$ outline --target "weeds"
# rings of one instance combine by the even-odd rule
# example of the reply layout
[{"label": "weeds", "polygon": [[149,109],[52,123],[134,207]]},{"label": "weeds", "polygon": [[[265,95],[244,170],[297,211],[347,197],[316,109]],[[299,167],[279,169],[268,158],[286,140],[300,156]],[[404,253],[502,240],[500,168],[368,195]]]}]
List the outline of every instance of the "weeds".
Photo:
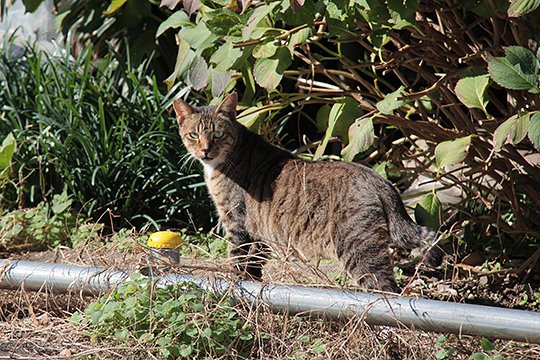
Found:
[{"label": "weeds", "polygon": [[75,313],[72,318],[73,322],[88,325],[94,339],[107,339],[129,344],[141,344],[147,348],[155,348],[155,353],[165,358],[192,358],[211,359],[226,355],[237,358],[245,358],[253,344],[253,337],[241,316],[228,298],[216,296],[190,283],[171,285],[163,288],[154,286],[152,279],[134,275],[131,279],[106,296],[89,305],[83,313]]}]

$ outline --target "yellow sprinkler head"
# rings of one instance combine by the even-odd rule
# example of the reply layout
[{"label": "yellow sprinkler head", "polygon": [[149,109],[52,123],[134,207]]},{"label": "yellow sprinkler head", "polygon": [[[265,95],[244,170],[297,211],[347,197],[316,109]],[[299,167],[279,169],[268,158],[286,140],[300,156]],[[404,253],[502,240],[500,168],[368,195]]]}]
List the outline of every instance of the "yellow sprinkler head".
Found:
[{"label": "yellow sprinkler head", "polygon": [[147,246],[151,248],[166,249],[173,249],[179,247],[182,243],[181,237],[177,232],[169,231],[159,231],[150,235],[147,242]]}]

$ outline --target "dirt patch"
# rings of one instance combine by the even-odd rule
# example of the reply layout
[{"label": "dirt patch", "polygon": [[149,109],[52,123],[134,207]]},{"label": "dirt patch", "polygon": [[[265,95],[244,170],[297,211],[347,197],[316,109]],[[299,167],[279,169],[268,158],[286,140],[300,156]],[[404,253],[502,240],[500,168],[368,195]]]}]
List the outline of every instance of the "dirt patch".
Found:
[{"label": "dirt patch", "polygon": [[[262,308],[257,311],[247,307],[243,311],[246,323],[255,331],[255,344],[250,358],[259,359],[432,359],[441,358],[468,359],[473,354],[482,352],[482,339],[476,337],[451,335],[441,338],[441,334],[399,328],[368,326],[360,317],[345,321],[325,320],[273,314]],[[44,290],[40,292],[26,292],[22,290],[0,290],[0,358],[25,359],[52,358],[100,358],[107,359],[130,358],[146,359],[152,357],[151,350],[142,345],[128,347],[122,344],[94,341],[86,328],[69,322],[73,311],[82,311],[93,298],[74,294],[53,294]],[[445,276],[445,270],[417,272],[413,270],[404,270],[401,280],[406,285],[404,295],[462,302],[468,302],[537,310],[539,305],[533,301],[523,301],[523,294],[534,292],[536,288],[529,284],[510,283],[514,279],[487,274],[487,280],[478,281],[479,276]],[[96,266],[137,271],[148,265],[148,255],[142,251],[121,251],[105,248],[62,249],[13,254],[10,258]],[[265,282],[339,286],[348,285],[339,267],[332,263],[314,264],[308,262],[273,259],[265,269]],[[230,277],[234,276],[225,259],[196,258],[182,258],[175,271],[206,276]],[[509,341],[493,341],[495,349],[485,355],[497,354],[510,359],[540,359],[540,346]]]}]

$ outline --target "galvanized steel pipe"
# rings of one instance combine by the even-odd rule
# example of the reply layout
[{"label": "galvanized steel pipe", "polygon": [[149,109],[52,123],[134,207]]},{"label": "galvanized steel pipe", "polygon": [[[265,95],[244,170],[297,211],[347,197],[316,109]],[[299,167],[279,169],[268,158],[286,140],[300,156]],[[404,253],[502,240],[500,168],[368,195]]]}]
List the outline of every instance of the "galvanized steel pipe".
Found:
[{"label": "galvanized steel pipe", "polygon": [[[413,329],[471,335],[530,342],[540,344],[540,313],[531,311],[517,310],[478,305],[462,304],[423,299],[393,297],[376,294],[333,289],[314,288],[290,285],[277,285],[248,281],[231,282],[219,279],[207,279],[191,275],[167,274],[157,280],[158,284],[165,285],[186,282],[193,282],[204,288],[220,293],[228,292],[237,299],[257,304],[262,303],[268,305],[274,312],[288,312],[292,314],[306,314],[321,315],[333,318],[360,316],[364,318],[367,323],[377,325],[404,326]],[[16,289],[22,286],[27,290],[37,290],[47,287],[59,292],[80,291],[87,293],[99,293],[110,289],[128,278],[128,272],[120,270],[105,270],[95,267],[88,267],[51,263],[44,263],[16,260],[0,260],[0,288]]]}]

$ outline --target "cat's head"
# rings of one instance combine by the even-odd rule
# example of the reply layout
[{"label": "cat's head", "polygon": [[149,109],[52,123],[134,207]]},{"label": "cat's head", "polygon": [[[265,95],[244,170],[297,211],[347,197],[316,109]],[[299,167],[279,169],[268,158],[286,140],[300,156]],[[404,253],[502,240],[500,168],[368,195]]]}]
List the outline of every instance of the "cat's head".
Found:
[{"label": "cat's head", "polygon": [[224,162],[227,156],[235,145],[238,134],[239,125],[236,121],[236,113],[237,97],[236,93],[231,93],[217,106],[194,107],[181,100],[174,100],[173,105],[179,127],[179,132],[184,144],[186,148],[193,156],[204,164],[213,168]]}]

